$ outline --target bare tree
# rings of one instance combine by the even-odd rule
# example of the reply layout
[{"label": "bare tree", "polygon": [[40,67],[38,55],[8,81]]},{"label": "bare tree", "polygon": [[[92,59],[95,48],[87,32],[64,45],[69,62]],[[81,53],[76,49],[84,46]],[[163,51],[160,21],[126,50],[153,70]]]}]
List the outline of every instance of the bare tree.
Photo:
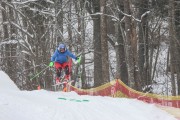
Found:
[{"label": "bare tree", "polygon": [[102,63],[101,46],[100,25],[100,15],[96,13],[99,13],[100,11],[100,2],[99,0],[91,1],[89,0],[88,5],[86,2],[86,8],[88,12],[91,16],[93,21],[93,41],[94,49],[93,47],[94,51],[94,87],[96,87],[102,84],[103,83],[102,78]]},{"label": "bare tree", "polygon": [[109,78],[109,61],[108,57],[109,59],[108,49],[107,34],[107,19],[105,15],[106,13],[106,0],[100,0],[100,8],[101,8],[100,12],[102,13],[101,18],[101,47],[102,63],[102,72],[103,78],[102,76],[103,82],[104,83],[106,83],[110,81]]},{"label": "bare tree", "polygon": [[170,48],[169,47],[170,51],[170,67],[171,75],[172,91],[172,95],[176,96],[174,95],[176,95],[176,90],[175,75],[175,68],[176,64],[175,51],[175,31],[174,16],[175,18],[174,13],[174,0],[169,0],[169,34]]},{"label": "bare tree", "polygon": [[[12,0],[5,0],[0,2],[1,4],[0,10],[2,15],[1,23],[2,30],[0,33],[1,40],[0,47],[1,69],[7,72],[13,80],[18,84],[21,89],[33,90],[40,85],[40,86],[50,90],[53,79],[53,68],[48,69],[31,81],[31,77],[45,69],[50,61],[50,52],[55,49],[60,42],[65,42],[71,51],[78,53],[82,53],[82,63],[81,67],[77,66],[73,67],[74,77],[73,79],[78,76],[79,72],[82,80],[82,88],[87,88],[86,71],[94,73],[95,74],[89,77],[88,78],[94,78],[94,88],[110,81],[109,78],[121,78],[124,83],[137,90],[144,90],[144,87],[159,83],[156,81],[161,74],[166,74],[167,79],[164,83],[168,84],[171,78],[173,95],[177,95],[175,91],[177,85],[178,95],[180,92],[180,69],[179,65],[180,61],[179,26],[179,2],[172,0],[150,0],[112,0],[114,1],[106,0],[73,0],[51,0],[31,1],[19,2],[21,1],[12,2]],[[163,60],[169,64],[170,70],[165,72],[166,66],[162,68],[159,68],[159,64],[161,53],[162,42],[169,46],[169,53],[165,54],[170,58]],[[114,51],[116,54],[116,66],[113,64],[109,65],[112,60],[109,57],[108,51]],[[168,15],[169,30],[163,25]],[[87,25],[91,24],[92,30],[87,34]],[[86,54],[90,53],[93,52],[94,57],[90,58]],[[110,66],[112,73],[112,77],[109,73],[109,66]],[[165,33],[169,32],[168,41]],[[93,69],[92,71],[88,69],[89,64]],[[114,48],[108,46],[109,42]],[[164,69],[163,73],[160,73],[162,69]],[[116,77],[114,72],[116,68]],[[148,11],[150,8],[153,12]]]},{"label": "bare tree", "polygon": [[[125,46],[126,46],[125,48],[126,58],[128,73],[129,85],[131,88],[135,88],[135,83],[134,74],[135,76],[134,69],[135,69],[134,66],[134,57],[132,42],[133,42],[132,39],[133,41],[131,34],[132,36],[132,24],[131,17],[125,16],[125,30],[126,34],[125,39]],[[131,15],[130,5],[130,1],[128,0],[124,0],[124,13],[130,15]]]},{"label": "bare tree", "polygon": [[77,17],[78,25],[77,40],[78,38],[77,43],[79,43],[75,46],[77,46],[76,53],[81,53],[81,59],[82,57],[81,63],[81,67],[79,64],[76,66],[74,74],[75,78],[76,79],[77,79],[81,78],[82,84],[82,88],[87,88],[86,79],[85,63],[85,45],[84,43],[86,38],[85,37],[85,21],[86,3],[88,1],[84,0],[86,1],[76,0],[78,1],[74,1],[75,9]]},{"label": "bare tree", "polygon": [[16,74],[17,68],[17,50],[16,52],[17,47],[16,32],[17,34],[15,27],[8,22],[12,21],[15,22],[15,13],[13,9],[8,5],[6,4],[11,4],[11,0],[6,0],[8,1],[3,1],[1,4],[3,9],[2,10],[3,27],[4,37],[3,35],[3,40],[4,44],[2,44],[2,50],[4,55],[2,63],[6,66],[3,66],[5,71],[16,84],[17,78],[17,72]]},{"label": "bare tree", "polygon": [[177,62],[176,67],[177,79],[178,95],[180,95],[180,33],[179,35],[180,27],[180,2],[176,1],[175,2],[175,23],[176,37],[176,57],[177,61],[176,64]]},{"label": "bare tree", "polygon": [[64,16],[63,9],[63,0],[54,0],[55,14],[55,18],[56,22],[55,26],[56,24],[55,29],[56,27],[55,31],[56,45],[63,41],[63,14]]},{"label": "bare tree", "polygon": [[[138,34],[139,32],[138,39],[139,37],[138,46],[139,46],[138,51],[138,64],[140,76],[139,79],[139,83],[141,80],[141,84],[144,86],[149,84],[151,83],[148,83],[147,75],[148,75],[147,71],[149,62],[148,61],[148,45],[150,45],[146,42],[148,42],[148,24],[147,15],[142,19],[141,23],[137,23],[139,24],[138,28],[139,26],[139,30]],[[138,13],[138,17],[140,20],[142,16],[147,10],[147,0],[138,0],[140,1],[135,1],[137,2],[136,4],[139,12]]]}]

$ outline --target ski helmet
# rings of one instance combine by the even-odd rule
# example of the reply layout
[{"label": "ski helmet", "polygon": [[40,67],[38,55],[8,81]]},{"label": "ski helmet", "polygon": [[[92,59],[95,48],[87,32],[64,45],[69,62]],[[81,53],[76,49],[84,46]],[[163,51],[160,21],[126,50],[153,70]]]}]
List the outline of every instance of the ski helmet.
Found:
[{"label": "ski helmet", "polygon": [[66,45],[64,44],[60,44],[58,48],[59,51],[61,52],[65,52],[66,50]]}]

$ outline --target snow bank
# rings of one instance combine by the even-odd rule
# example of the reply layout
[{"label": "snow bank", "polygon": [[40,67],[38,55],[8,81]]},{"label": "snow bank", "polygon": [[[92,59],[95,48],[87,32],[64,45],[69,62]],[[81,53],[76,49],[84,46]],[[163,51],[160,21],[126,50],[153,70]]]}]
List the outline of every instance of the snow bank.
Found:
[{"label": "snow bank", "polygon": [[15,91],[19,90],[17,86],[15,84],[5,72],[1,71],[0,72],[0,91],[12,91],[17,90]]},{"label": "snow bank", "polygon": [[0,120],[176,120],[175,117],[158,108],[154,105],[145,103],[141,101],[135,99],[121,98],[113,98],[109,97],[95,96],[81,95],[81,96],[74,92],[55,92],[43,90],[25,91],[18,91],[17,87],[4,71],[0,71]]}]

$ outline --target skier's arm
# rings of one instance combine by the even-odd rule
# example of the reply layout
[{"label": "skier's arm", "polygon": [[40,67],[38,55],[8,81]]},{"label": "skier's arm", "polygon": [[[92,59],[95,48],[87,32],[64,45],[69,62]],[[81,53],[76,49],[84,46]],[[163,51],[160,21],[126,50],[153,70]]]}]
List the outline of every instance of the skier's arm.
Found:
[{"label": "skier's arm", "polygon": [[77,60],[77,57],[68,50],[67,51],[68,56],[69,56],[74,59]]},{"label": "skier's arm", "polygon": [[55,51],[51,58],[51,62],[52,60],[54,63],[56,56],[56,51]]},{"label": "skier's arm", "polygon": [[51,61],[55,61],[55,54],[51,57]]},{"label": "skier's arm", "polygon": [[51,57],[51,63],[50,61],[49,65],[51,68],[54,64],[54,63],[56,56],[56,50],[53,55]]}]

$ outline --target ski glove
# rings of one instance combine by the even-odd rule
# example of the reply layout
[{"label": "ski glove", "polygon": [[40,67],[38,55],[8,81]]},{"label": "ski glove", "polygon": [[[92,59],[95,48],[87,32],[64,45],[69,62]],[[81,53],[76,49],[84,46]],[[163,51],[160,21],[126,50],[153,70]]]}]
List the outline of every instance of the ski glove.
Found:
[{"label": "ski glove", "polygon": [[82,62],[81,61],[81,57],[76,57],[77,64],[78,63]]},{"label": "ski glove", "polygon": [[49,65],[51,68],[54,64],[54,62],[50,62]]}]

